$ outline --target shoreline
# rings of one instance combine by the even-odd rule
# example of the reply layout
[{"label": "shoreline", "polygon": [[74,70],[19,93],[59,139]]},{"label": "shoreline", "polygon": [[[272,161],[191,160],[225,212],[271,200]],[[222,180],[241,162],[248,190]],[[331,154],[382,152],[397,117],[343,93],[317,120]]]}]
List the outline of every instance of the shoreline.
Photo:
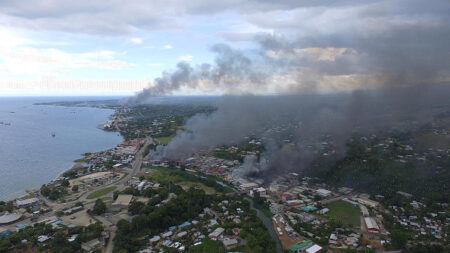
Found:
[{"label": "shoreline", "polygon": [[[84,163],[77,160],[83,160],[86,158],[85,154],[87,153],[91,153],[91,152],[87,152],[82,154],[78,154],[80,155],[80,157],[76,159],[71,161],[72,164],[71,167],[60,172],[52,179],[44,184],[46,185],[52,182],[57,180],[58,178],[62,177],[63,174],[74,169],[77,164],[79,164]],[[8,198],[4,200],[5,202],[19,200],[17,199],[22,199],[27,196],[32,195],[33,192],[38,192],[40,188],[28,188],[17,192],[18,193],[22,191],[24,191],[25,192],[18,197],[16,197]],[[121,142],[120,142],[113,147],[107,149],[95,151],[91,151],[93,153],[105,151],[116,147],[124,140],[123,136],[119,132],[114,130],[108,131],[103,128],[104,123],[97,126],[95,127],[103,131],[110,132],[118,133],[122,138]],[[73,107],[78,107],[75,105],[53,104],[39,103],[33,103],[33,105],[57,106],[68,107],[68,108]],[[105,123],[109,120],[114,113],[116,113],[116,109],[110,108],[106,108],[95,106],[85,106],[87,107],[104,110],[113,110],[113,112],[109,115],[107,120]],[[13,194],[15,193],[10,193]]]}]

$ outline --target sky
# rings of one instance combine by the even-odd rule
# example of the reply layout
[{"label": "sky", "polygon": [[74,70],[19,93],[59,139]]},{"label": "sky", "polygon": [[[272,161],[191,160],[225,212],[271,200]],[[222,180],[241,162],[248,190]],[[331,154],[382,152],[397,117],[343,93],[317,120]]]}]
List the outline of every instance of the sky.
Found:
[{"label": "sky", "polygon": [[184,83],[173,85],[173,79],[162,83],[176,88],[163,91],[168,94],[211,94],[244,93],[258,94],[287,93],[293,89],[308,90],[311,86],[322,91],[346,90],[367,85],[380,85],[386,80],[414,80],[420,82],[440,82],[449,80],[450,37],[449,26],[450,4],[447,0],[424,1],[409,0],[325,1],[290,0],[280,1],[258,0],[189,1],[177,0],[154,1],[136,0],[132,1],[116,0],[106,2],[99,0],[22,0],[8,1],[0,0],[0,95],[77,95],[130,94],[159,83],[155,79],[177,71],[179,62],[187,64],[195,70],[205,63],[211,64],[211,71],[224,71],[223,58],[235,63],[235,58],[227,57],[227,52],[244,57],[250,63],[242,67],[249,73],[265,77],[256,81],[242,73],[224,72],[228,80],[200,77],[201,85]]}]

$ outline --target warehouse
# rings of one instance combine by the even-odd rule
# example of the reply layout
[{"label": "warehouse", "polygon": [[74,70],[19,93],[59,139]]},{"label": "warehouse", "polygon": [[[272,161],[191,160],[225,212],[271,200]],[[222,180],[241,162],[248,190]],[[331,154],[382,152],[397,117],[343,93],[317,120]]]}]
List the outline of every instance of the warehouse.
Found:
[{"label": "warehouse", "polygon": [[379,228],[375,220],[371,217],[365,217],[364,220],[368,231],[371,232],[379,232]]},{"label": "warehouse", "polygon": [[7,211],[7,213],[1,216],[0,217],[0,225],[13,223],[19,220],[22,216],[21,214],[15,213],[8,213]]}]

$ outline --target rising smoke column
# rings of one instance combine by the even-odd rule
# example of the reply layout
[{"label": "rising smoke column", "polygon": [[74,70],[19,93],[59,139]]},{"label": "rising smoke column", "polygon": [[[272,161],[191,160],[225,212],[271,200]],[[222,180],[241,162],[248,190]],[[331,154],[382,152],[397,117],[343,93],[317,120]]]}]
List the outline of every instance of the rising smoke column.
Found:
[{"label": "rising smoke column", "polygon": [[[149,88],[129,100],[130,103],[144,103],[154,96],[169,95],[183,88],[213,90],[223,94],[244,96],[225,96],[218,105],[218,110],[210,115],[197,115],[187,121],[184,131],[180,131],[169,145],[158,149],[157,155],[174,159],[183,159],[200,150],[206,150],[243,141],[245,137],[254,135],[263,137],[267,149],[263,158],[270,161],[260,168],[265,171],[282,170],[300,170],[308,166],[318,154],[318,144],[325,136],[329,136],[335,147],[336,157],[345,153],[345,141],[356,131],[363,134],[386,129],[415,127],[432,118],[429,109],[432,105],[441,104],[448,105],[448,86],[437,88],[436,83],[448,82],[450,78],[450,44],[449,18],[444,5],[424,5],[417,1],[410,1],[411,6],[421,6],[422,19],[412,19],[408,22],[397,22],[395,18],[401,14],[402,8],[395,6],[386,13],[377,8],[364,10],[364,14],[375,20],[393,20],[378,26],[369,23],[343,33],[313,33],[289,39],[278,35],[262,35],[255,38],[256,50],[236,50],[226,45],[216,45],[212,49],[216,54],[215,63],[192,66],[186,63],[179,63],[174,71],[163,73],[162,77],[155,79]],[[281,125],[289,128],[290,145],[283,145],[284,131],[278,131]],[[248,96],[246,95],[277,94],[284,96],[272,97]],[[427,14],[434,17],[427,20]]]}]

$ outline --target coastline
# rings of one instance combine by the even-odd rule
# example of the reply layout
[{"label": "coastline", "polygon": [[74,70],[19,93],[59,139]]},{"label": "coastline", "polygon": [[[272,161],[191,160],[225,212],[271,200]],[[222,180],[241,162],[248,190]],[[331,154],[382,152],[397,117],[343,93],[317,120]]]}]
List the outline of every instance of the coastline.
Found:
[{"label": "coastline", "polygon": [[[63,170],[57,173],[55,177],[49,181],[45,183],[46,185],[61,178],[63,174],[69,171],[76,169],[76,165],[84,163],[82,162],[86,157],[86,153],[91,153],[101,152],[117,147],[124,139],[122,135],[118,131],[114,130],[105,130],[103,126],[108,120],[111,120],[111,116],[116,112],[116,108],[111,108],[103,107],[92,105],[82,106],[85,107],[105,110],[112,110],[112,113],[108,115],[108,117],[105,122],[95,127],[103,131],[116,133],[117,135],[121,137],[121,141],[114,146],[106,149],[92,151],[88,151],[84,153],[79,154],[79,158],[70,161],[71,165],[70,168],[66,168]],[[14,201],[32,195],[32,193],[39,191],[39,188],[28,188],[21,190],[9,194],[14,196],[17,192],[18,197],[13,197],[2,200],[6,202],[9,201]],[[31,105],[36,105],[53,106],[57,107],[60,106],[69,108],[74,107],[81,107],[74,104],[73,105],[53,103],[34,103]]]}]

